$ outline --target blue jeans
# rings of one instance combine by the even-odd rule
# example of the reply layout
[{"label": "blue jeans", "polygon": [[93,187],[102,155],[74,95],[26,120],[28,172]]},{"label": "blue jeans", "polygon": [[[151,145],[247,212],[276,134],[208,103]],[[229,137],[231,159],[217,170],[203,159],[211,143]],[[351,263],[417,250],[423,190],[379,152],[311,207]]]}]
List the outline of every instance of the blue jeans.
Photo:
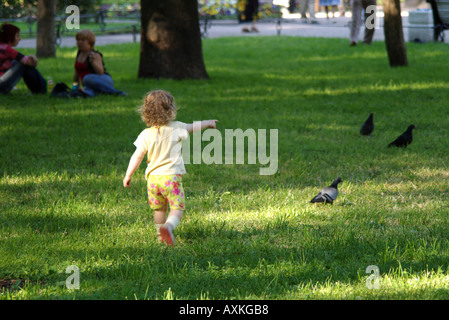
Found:
[{"label": "blue jeans", "polygon": [[112,77],[108,74],[104,74],[100,75],[96,74],[89,74],[83,77],[83,90],[88,96],[92,97],[100,93],[115,94],[121,95],[125,95],[125,93],[114,88],[113,83]]},{"label": "blue jeans", "polygon": [[35,94],[40,93],[47,93],[47,87],[45,80],[36,68],[24,65],[16,61],[13,61],[13,66],[4,73],[0,78],[0,94],[6,94],[10,92],[19,81],[22,78],[30,91]]}]

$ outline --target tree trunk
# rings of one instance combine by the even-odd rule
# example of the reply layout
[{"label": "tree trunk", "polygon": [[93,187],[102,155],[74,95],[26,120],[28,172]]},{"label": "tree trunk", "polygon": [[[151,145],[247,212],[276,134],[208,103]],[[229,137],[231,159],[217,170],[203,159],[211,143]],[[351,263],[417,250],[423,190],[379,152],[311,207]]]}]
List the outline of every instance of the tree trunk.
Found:
[{"label": "tree trunk", "polygon": [[206,71],[203,59],[201,37],[198,14],[198,5],[197,0],[141,0],[141,47],[138,78],[204,79],[208,79],[208,75]]},{"label": "tree trunk", "polygon": [[399,0],[383,0],[384,20],[384,30],[386,47],[388,54],[390,65],[391,67],[400,66],[407,66],[408,64],[404,39],[402,22],[400,4]]},{"label": "tree trunk", "polygon": [[55,27],[56,5],[56,0],[38,0],[37,23],[36,50],[37,57],[55,57]]}]

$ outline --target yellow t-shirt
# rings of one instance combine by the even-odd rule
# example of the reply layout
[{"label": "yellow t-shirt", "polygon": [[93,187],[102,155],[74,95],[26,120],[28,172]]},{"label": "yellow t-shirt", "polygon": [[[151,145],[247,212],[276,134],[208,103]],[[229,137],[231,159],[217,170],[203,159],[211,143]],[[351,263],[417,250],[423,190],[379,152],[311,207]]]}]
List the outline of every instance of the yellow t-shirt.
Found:
[{"label": "yellow t-shirt", "polygon": [[147,155],[147,167],[145,171],[146,180],[149,175],[165,175],[182,174],[186,173],[181,152],[182,140],[187,139],[189,134],[186,128],[186,124],[178,121],[173,121],[164,126],[158,127],[151,127],[142,131],[134,143],[137,149],[143,149]]}]

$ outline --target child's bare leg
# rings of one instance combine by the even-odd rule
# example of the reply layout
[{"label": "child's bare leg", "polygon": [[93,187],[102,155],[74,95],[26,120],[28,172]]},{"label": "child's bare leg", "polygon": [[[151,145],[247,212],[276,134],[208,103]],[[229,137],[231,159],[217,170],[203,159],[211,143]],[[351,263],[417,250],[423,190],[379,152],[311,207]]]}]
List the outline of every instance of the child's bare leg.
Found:
[{"label": "child's bare leg", "polygon": [[161,240],[160,227],[165,224],[167,217],[166,215],[167,211],[167,206],[164,206],[166,207],[154,211],[154,221],[157,233],[159,240]]},{"label": "child's bare leg", "polygon": [[158,209],[154,211],[154,223],[157,224],[163,224],[166,222],[167,216],[166,217],[167,211],[167,204],[164,208]]}]

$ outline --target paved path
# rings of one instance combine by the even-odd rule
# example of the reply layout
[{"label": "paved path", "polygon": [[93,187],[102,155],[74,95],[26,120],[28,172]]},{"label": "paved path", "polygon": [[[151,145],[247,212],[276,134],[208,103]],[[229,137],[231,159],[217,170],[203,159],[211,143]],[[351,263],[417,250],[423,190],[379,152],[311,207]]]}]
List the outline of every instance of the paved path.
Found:
[{"label": "paved path", "polygon": [[[318,13],[317,18],[318,24],[303,23],[300,20],[299,14],[292,14],[287,18],[282,20],[280,31],[275,23],[258,23],[257,27],[260,32],[258,33],[242,33],[241,28],[243,27],[237,23],[231,24],[222,24],[219,22],[212,22],[212,25],[207,34],[207,37],[212,38],[227,36],[247,36],[270,35],[278,35],[278,30],[281,36],[315,37],[338,38],[345,38],[349,39],[349,27],[351,20],[350,15],[343,17],[339,17],[327,19],[325,18],[324,13]],[[384,40],[383,29],[378,29],[375,33],[374,40]],[[363,30],[361,30],[361,37],[363,34]]]},{"label": "paved path", "polygon": [[[349,27],[351,19],[350,13],[346,13],[345,17],[339,17],[326,19],[324,13],[317,13],[318,24],[300,23],[299,14],[291,14],[282,20],[280,32],[280,36],[316,37],[337,38],[344,38],[349,39]],[[260,32],[256,33],[243,33],[239,24],[235,21],[213,21],[207,32],[207,38],[213,38],[229,36],[273,36],[278,35],[279,29],[275,22],[260,22],[257,26]],[[134,41],[133,34],[121,34],[119,35],[101,35],[96,37],[96,46],[108,44],[129,43]],[[374,41],[384,41],[383,18],[379,15],[376,22],[379,27],[377,27],[374,36]],[[402,12],[403,17],[404,35],[405,41],[410,41],[414,39],[409,39],[408,16],[407,10]],[[19,43],[18,48],[35,48],[35,39],[24,39]],[[74,36],[69,38],[62,38],[61,47],[76,47]],[[136,35],[136,41],[140,43],[140,35]],[[360,38],[363,38],[363,28],[360,33]]]}]

